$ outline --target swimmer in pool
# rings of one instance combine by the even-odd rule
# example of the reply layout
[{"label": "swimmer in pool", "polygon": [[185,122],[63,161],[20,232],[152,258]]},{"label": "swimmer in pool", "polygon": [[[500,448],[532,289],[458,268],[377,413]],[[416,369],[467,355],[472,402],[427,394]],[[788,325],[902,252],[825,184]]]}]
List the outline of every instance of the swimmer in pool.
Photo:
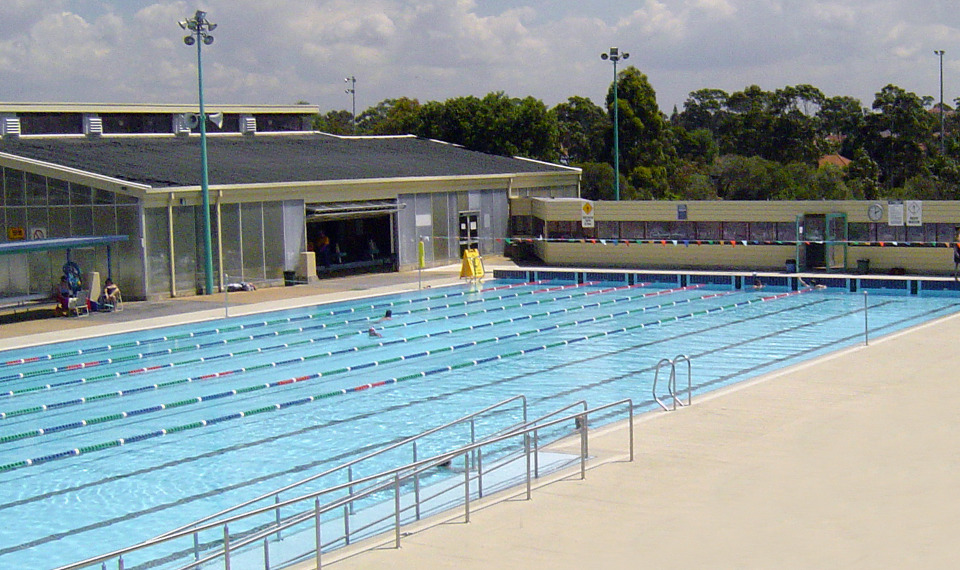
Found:
[{"label": "swimmer in pool", "polygon": [[374,327],[370,327],[368,330],[368,334],[370,338],[381,338],[382,334],[377,331]]}]

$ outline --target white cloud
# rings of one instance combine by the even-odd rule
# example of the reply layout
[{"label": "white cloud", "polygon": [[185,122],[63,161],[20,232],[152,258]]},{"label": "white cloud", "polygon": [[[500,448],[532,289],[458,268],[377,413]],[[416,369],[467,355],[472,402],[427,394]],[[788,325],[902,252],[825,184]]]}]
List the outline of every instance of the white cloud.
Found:
[{"label": "white cloud", "polygon": [[[811,82],[830,94],[852,95],[866,102],[888,82],[923,95],[935,92],[937,69],[933,49],[946,49],[945,72],[960,73],[960,12],[940,0],[906,3],[893,0],[642,0],[636,3],[619,0],[305,0],[208,0],[205,4],[210,19],[219,24],[214,45],[203,48],[207,100],[234,103],[291,103],[302,99],[317,103],[325,110],[349,107],[342,77],[356,75],[358,104],[361,110],[386,98],[406,96],[429,100],[502,90],[512,96],[535,96],[552,105],[576,94],[601,102],[611,79],[610,63],[599,60],[599,54],[614,45],[632,54],[628,62],[648,74],[664,109],[683,102],[688,92],[708,86],[734,91],[754,83],[768,89]],[[1,0],[0,5],[0,71],[5,77],[4,100],[188,102],[196,99],[196,53],[184,45],[177,21],[191,15],[196,6],[183,0],[156,0],[133,3],[125,0]],[[947,93],[960,92],[946,77]]]}]

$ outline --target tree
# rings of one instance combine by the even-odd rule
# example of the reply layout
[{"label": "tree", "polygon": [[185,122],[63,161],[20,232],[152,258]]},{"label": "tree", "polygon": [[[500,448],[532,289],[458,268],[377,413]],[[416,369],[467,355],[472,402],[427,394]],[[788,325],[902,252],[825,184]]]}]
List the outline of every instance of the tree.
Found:
[{"label": "tree", "polygon": [[863,146],[880,165],[881,181],[887,188],[903,185],[908,179],[925,173],[925,163],[926,151],[933,143],[932,135],[935,119],[926,111],[923,99],[894,85],[887,85],[876,96],[872,106],[874,112],[866,117],[863,132]]},{"label": "tree", "polygon": [[551,110],[557,121],[561,157],[566,156],[570,163],[577,164],[601,161],[605,158],[603,144],[604,139],[611,126],[602,108],[593,103],[589,98],[573,96],[564,103],[560,103]]},{"label": "tree", "polygon": [[607,96],[608,111],[612,122],[614,105],[618,105],[621,167],[628,172],[630,181],[638,191],[645,191],[655,196],[662,196],[668,187],[667,180],[669,170],[675,166],[675,153],[672,143],[672,132],[656,101],[656,94],[645,75],[631,65],[618,74],[618,101],[614,102],[612,85]]},{"label": "tree", "polygon": [[323,115],[318,115],[313,118],[313,128],[319,131],[337,135],[350,135],[353,131],[353,118],[350,112],[345,110],[330,111]]},{"label": "tree", "polygon": [[361,113],[357,119],[358,127],[358,132],[374,135],[390,135],[413,134],[418,130],[420,122],[419,114],[420,104],[418,100],[402,97],[398,99],[387,99]]}]

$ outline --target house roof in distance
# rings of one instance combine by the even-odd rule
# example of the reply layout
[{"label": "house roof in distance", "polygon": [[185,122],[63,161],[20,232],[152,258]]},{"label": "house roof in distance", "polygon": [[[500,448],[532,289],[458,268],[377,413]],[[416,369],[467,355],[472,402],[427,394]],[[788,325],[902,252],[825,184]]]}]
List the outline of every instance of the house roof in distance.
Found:
[{"label": "house roof in distance", "polygon": [[[392,137],[340,137],[315,132],[247,135],[211,135],[207,137],[209,185],[351,180],[416,177],[467,176],[548,172],[571,172],[570,167],[470,151],[455,145],[410,136]],[[10,137],[0,140],[0,152],[157,188],[199,185],[200,157],[200,136],[156,136],[126,135],[122,136]]]}]

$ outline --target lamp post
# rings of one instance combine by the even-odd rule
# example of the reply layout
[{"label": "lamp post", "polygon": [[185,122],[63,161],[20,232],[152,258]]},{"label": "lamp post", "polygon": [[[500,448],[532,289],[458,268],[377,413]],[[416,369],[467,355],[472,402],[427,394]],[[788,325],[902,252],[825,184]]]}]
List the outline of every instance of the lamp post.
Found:
[{"label": "lamp post", "polygon": [[618,117],[618,105],[617,64],[619,60],[628,58],[629,54],[625,52],[620,53],[618,47],[611,47],[608,53],[601,53],[601,60],[612,60],[614,73],[613,78],[613,84],[614,94],[613,99],[614,121],[614,140],[613,138],[614,154],[615,184],[615,200],[619,202],[620,198],[619,164]]},{"label": "lamp post", "polygon": [[202,45],[211,45],[215,38],[208,33],[218,26],[208,21],[206,17],[206,12],[198,10],[192,19],[180,21],[179,24],[182,29],[189,30],[191,34],[184,37],[184,43],[189,46],[196,44],[197,48],[199,103],[199,114],[198,121],[200,129],[201,143],[201,186],[203,217],[204,261],[205,283],[204,294],[213,294],[213,274],[211,224],[210,220],[206,134],[206,123],[207,117],[204,110],[202,62],[201,52]]},{"label": "lamp post", "polygon": [[944,50],[935,50],[934,52],[939,58],[940,86],[940,106],[939,110],[940,118],[940,150],[942,156],[944,153],[944,145],[945,133],[944,129],[943,86],[943,56],[945,52]]},{"label": "lamp post", "polygon": [[352,99],[352,126],[353,134],[356,135],[356,99],[355,95],[356,91],[355,87],[356,83],[356,79],[355,76],[351,76],[344,79],[344,81],[351,84],[350,88],[346,89],[345,92],[351,95]]}]

